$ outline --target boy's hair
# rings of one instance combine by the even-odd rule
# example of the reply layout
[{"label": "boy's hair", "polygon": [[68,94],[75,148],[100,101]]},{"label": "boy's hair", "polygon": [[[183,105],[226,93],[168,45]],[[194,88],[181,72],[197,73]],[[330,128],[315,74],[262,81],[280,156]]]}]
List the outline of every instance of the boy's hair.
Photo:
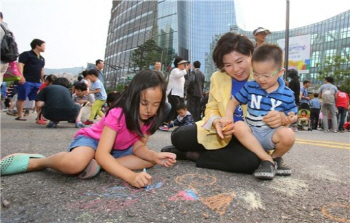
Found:
[{"label": "boy's hair", "polygon": [[83,82],[79,82],[75,84],[74,87],[76,90],[85,91],[87,90],[87,84]]},{"label": "boy's hair", "polygon": [[280,68],[282,67],[283,59],[283,52],[281,48],[277,45],[276,44],[272,44],[266,43],[255,49],[254,54],[253,52],[252,62],[263,62],[267,61],[272,60],[276,66]]},{"label": "boy's hair", "polygon": [[127,127],[128,130],[137,132],[139,136],[144,137],[139,124],[140,100],[142,96],[142,91],[150,88],[154,88],[160,86],[162,93],[162,98],[156,115],[145,121],[145,125],[150,127],[148,131],[151,135],[157,130],[160,125],[164,115],[166,88],[165,81],[160,72],[152,70],[142,70],[134,76],[129,86],[121,95],[113,105],[107,110],[106,117],[111,109],[118,107],[122,108],[124,114]]},{"label": "boy's hair", "polygon": [[326,81],[330,83],[333,83],[334,80],[333,77],[328,76],[328,77],[325,78]]},{"label": "boy's hair", "polygon": [[99,59],[95,61],[95,62],[96,67],[99,63],[103,62],[103,60]]},{"label": "boy's hair", "polygon": [[53,83],[53,80],[54,82],[57,78],[57,76],[53,74],[49,74],[51,75],[46,76],[45,80],[49,82],[47,83]]},{"label": "boy's hair", "polygon": [[116,100],[120,97],[121,93],[117,91],[114,91],[109,93],[108,92],[106,102],[109,107],[111,105],[112,106]]},{"label": "boy's hair", "polygon": [[320,95],[317,93],[315,93],[313,94],[314,98],[316,98]]},{"label": "boy's hair", "polygon": [[79,82],[83,79],[83,76],[79,75],[77,79]]},{"label": "boy's hair", "polygon": [[253,53],[254,49],[254,45],[248,37],[240,34],[230,32],[225,34],[219,39],[213,52],[213,60],[217,68],[223,71],[224,66],[223,59],[224,55],[225,55],[234,51],[235,51],[246,56],[251,56]]},{"label": "boy's hair", "polygon": [[30,44],[30,45],[32,49],[32,50],[36,48],[36,46],[40,46],[44,43],[46,43],[42,40],[38,39],[33,39],[31,43]]},{"label": "boy's hair", "polygon": [[67,88],[69,88],[70,83],[69,83],[68,79],[67,79],[64,77],[59,77],[55,80],[54,80],[52,84],[55,85],[59,85],[63,86]]},{"label": "boy's hair", "polygon": [[304,85],[312,82],[309,80],[304,80],[303,82],[303,86]]},{"label": "boy's hair", "polygon": [[195,61],[193,64],[195,68],[200,68],[201,64],[199,61]]},{"label": "boy's hair", "polygon": [[99,77],[99,74],[97,70],[95,69],[91,69],[87,71],[87,75],[92,75],[98,77]]},{"label": "boy's hair", "polygon": [[178,111],[182,109],[187,109],[187,106],[183,103],[179,103],[176,107],[176,111]]}]

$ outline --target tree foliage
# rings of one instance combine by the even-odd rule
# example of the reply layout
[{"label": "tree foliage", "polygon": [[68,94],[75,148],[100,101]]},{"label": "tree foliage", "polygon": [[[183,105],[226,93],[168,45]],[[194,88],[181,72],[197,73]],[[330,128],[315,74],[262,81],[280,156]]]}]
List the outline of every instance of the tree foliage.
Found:
[{"label": "tree foliage", "polygon": [[336,56],[331,56],[327,57],[323,63],[319,63],[316,65],[322,69],[319,72],[320,75],[318,77],[319,80],[324,80],[326,76],[330,76],[334,78],[334,82],[333,84],[340,87],[344,92],[350,93],[350,66],[349,68],[350,60],[350,56],[348,55],[344,57],[338,56],[340,55],[334,55]]},{"label": "tree foliage", "polygon": [[149,69],[150,64],[151,66],[156,61],[160,61],[161,59],[162,54],[162,50],[156,43],[153,39],[149,39],[141,45],[139,45],[137,49],[132,52],[132,58],[131,56],[132,64],[132,68],[134,72],[145,69]]}]

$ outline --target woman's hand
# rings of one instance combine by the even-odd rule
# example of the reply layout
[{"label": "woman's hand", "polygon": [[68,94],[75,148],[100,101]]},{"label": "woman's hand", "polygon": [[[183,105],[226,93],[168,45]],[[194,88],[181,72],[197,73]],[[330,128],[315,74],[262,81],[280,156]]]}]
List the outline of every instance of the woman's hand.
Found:
[{"label": "woman's hand", "polygon": [[213,123],[213,124],[215,128],[217,133],[221,139],[226,138],[230,138],[234,132],[234,124],[232,119],[226,118],[219,118],[221,119],[216,119]]},{"label": "woman's hand", "polygon": [[138,173],[134,173],[134,175],[128,183],[129,183],[133,186],[139,188],[147,186],[151,184],[151,182],[152,176],[145,172],[142,172]]},{"label": "woman's hand", "polygon": [[161,153],[156,153],[156,155],[154,161],[156,163],[163,166],[168,167],[169,167],[175,164],[176,162],[176,154],[167,152],[159,152]]}]

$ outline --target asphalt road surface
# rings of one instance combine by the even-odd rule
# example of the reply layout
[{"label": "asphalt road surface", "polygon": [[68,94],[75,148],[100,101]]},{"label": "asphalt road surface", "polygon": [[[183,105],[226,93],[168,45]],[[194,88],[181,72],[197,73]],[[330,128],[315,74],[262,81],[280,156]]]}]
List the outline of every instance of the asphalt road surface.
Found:
[{"label": "asphalt road surface", "polygon": [[[103,171],[91,180],[81,180],[74,176],[69,176],[50,170],[1,177],[1,195],[2,199],[1,222],[5,223],[26,222],[181,222],[323,222],[350,222],[350,133],[324,133],[320,131],[301,131],[296,133],[297,139],[293,149],[284,156],[285,162],[294,169],[291,177],[276,177],[271,181],[256,180],[253,176],[206,169],[196,168],[194,163],[187,161],[179,161],[171,169],[158,166],[147,170],[153,177],[150,189],[136,189]],[[15,121],[13,117],[1,112],[1,157],[18,152],[39,153],[47,156],[67,149],[74,134],[77,130],[74,125],[66,122],[60,123],[57,129],[49,129],[35,124],[35,115],[31,114],[28,121]],[[170,144],[170,132],[158,131],[150,138],[149,148],[159,151],[162,147]]]}]

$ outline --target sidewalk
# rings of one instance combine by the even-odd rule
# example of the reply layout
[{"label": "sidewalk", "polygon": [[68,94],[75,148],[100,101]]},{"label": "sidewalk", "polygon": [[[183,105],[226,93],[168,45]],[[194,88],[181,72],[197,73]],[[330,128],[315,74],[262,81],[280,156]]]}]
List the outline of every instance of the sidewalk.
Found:
[{"label": "sidewalk", "polygon": [[[51,170],[1,177],[1,191],[2,199],[8,201],[9,205],[1,208],[1,222],[124,222],[234,222],[350,222],[350,133],[326,134],[320,131],[296,132],[297,140],[292,150],[285,156],[285,160],[293,169],[292,177],[277,177],[272,181],[260,181],[249,175],[231,173],[213,170],[196,168],[194,163],[187,161],[179,161],[175,166],[168,168],[157,166],[146,171],[153,176],[150,190],[136,189],[103,171],[93,179],[81,180],[74,176],[67,176]],[[13,116],[9,116],[1,111],[1,157],[17,152],[40,153],[47,156],[67,149],[73,136],[77,130],[72,123],[60,122],[57,129],[48,129],[35,123],[35,118],[32,113],[27,121],[15,121]],[[150,139],[149,147],[157,151],[170,143],[170,132],[158,131]]]}]

